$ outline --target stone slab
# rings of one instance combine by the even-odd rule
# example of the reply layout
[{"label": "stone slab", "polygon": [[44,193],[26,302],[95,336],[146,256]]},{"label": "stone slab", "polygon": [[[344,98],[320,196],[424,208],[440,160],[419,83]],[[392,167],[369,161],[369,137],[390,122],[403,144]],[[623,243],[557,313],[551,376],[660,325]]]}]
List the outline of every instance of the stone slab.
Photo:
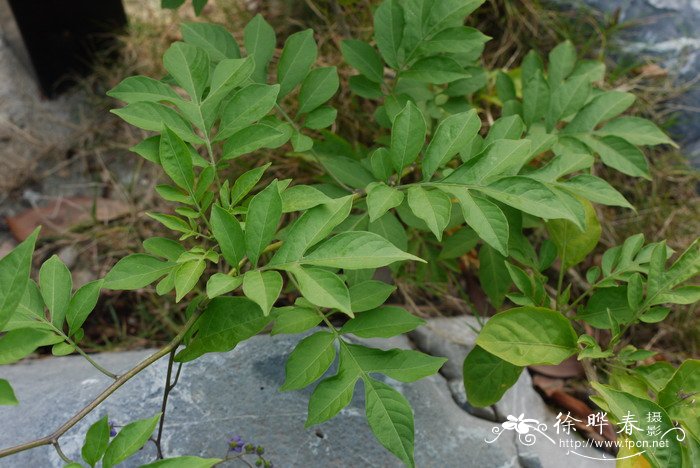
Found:
[{"label": "stone slab", "polygon": [[[269,458],[278,467],[392,467],[402,465],[375,441],[365,421],[362,388],[358,388],[351,404],[335,419],[314,428],[303,429],[310,390],[282,393],[277,390],[284,379],[284,362],[299,338],[286,336],[258,336],[242,344],[232,352],[208,355],[185,365],[178,385],[171,395],[164,433],[164,447],[168,455],[191,454],[210,457],[226,455],[228,438],[235,435],[264,446]],[[454,402],[442,377],[436,376],[411,384],[389,382],[401,390],[414,407],[416,432],[416,464],[422,467],[464,466],[519,467],[517,450],[511,433],[492,445],[483,442],[491,433],[494,423],[477,418],[461,410]],[[48,434],[105,387],[109,382],[77,356],[36,360],[1,368],[2,376],[12,382],[21,403],[15,407],[0,407],[0,447],[6,447]],[[159,413],[166,362],[161,361],[130,381],[60,440],[64,452],[71,457],[77,456],[87,426],[106,414],[118,425]],[[42,447],[0,461],[0,468],[63,466],[52,448]],[[96,360],[113,371],[124,371],[149,354],[149,351],[96,355]],[[139,456],[123,466],[135,466],[154,457],[154,447],[149,443]],[[408,347],[406,338],[389,342],[391,346]]]}]

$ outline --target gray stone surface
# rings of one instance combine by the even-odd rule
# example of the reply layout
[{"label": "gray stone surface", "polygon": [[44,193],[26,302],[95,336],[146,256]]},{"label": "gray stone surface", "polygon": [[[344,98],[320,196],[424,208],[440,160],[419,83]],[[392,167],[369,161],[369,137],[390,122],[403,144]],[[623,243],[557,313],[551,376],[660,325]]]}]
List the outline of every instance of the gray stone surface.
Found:
[{"label": "gray stone surface", "polygon": [[[430,354],[448,357],[449,361],[440,371],[448,381],[455,401],[460,404],[468,411],[483,418],[485,409],[479,408],[472,408],[466,401],[463,382],[462,364],[466,356],[474,345],[478,331],[481,327],[476,319],[470,316],[431,319],[425,326],[412,332],[411,337],[419,349]],[[502,399],[493,408],[495,420],[502,421],[509,415],[518,415],[527,409],[527,417],[544,421],[550,419],[554,416],[533,388],[531,378],[527,372],[523,372],[515,385],[506,392]]]},{"label": "gray stone surface", "polygon": [[700,72],[700,0],[549,0],[567,9],[576,6],[587,6],[606,13],[619,12],[619,20],[627,26],[613,37],[618,42],[623,55],[628,55],[637,61],[649,58],[659,63],[681,84],[689,84],[690,88],[672,106],[677,109],[677,121],[671,131],[674,138],[681,142],[684,151],[695,167],[700,167],[700,86],[697,80]]},{"label": "gray stone surface", "polygon": [[[517,417],[521,415],[528,419],[534,419],[547,425],[544,433],[557,443],[553,444],[547,441],[544,436],[539,436],[537,442],[530,446],[520,443],[516,444],[519,456],[519,463],[524,467],[559,467],[567,460],[566,451],[559,446],[557,441],[580,440],[580,438],[557,433],[553,425],[556,421],[556,414],[545,403],[533,388],[531,377],[527,371],[523,372],[516,384],[507,391],[499,402],[489,408],[474,408],[467,401],[463,380],[462,363],[469,351],[473,348],[480,325],[478,320],[471,316],[456,317],[430,319],[426,325],[414,331],[410,335],[419,350],[431,354],[449,357],[449,362],[439,371],[448,381],[448,386],[455,402],[466,411],[477,417],[502,422],[510,415]],[[585,467],[589,466],[593,467],[603,463],[583,458],[575,458],[576,466]],[[590,457],[600,457],[602,454],[592,449],[578,451]]]},{"label": "gray stone surface", "polygon": [[[276,336],[259,336],[244,343],[230,353],[208,355],[184,367],[180,382],[173,393],[166,421],[164,444],[169,454],[195,454],[205,456],[223,456],[227,449],[227,439],[235,434],[265,446],[270,459],[279,467],[325,467],[330,466],[369,467],[400,466],[398,462],[375,441],[365,422],[363,395],[360,386],[352,403],[337,418],[315,428],[303,429],[310,389],[299,392],[280,393],[277,389],[284,379],[284,361],[299,337]],[[519,467],[517,450],[512,434],[505,434],[494,444],[485,444],[484,439],[490,436],[494,423],[476,418],[459,409],[452,399],[443,378],[436,376],[411,384],[390,382],[401,390],[414,407],[416,432],[416,463],[420,467],[469,466],[498,467]],[[6,447],[48,434],[98,393],[109,382],[78,357],[67,357],[38,360],[1,368],[2,377],[11,380],[22,404],[16,407],[0,407],[0,447]],[[70,456],[76,456],[88,425],[107,413],[118,425],[159,412],[165,362],[161,361],[126,384],[79,425],[61,439],[63,449]],[[48,467],[61,465],[52,448],[43,447],[0,461],[0,467]],[[112,370],[124,371],[149,353],[144,351],[97,355],[95,359]],[[142,452],[141,461],[153,456],[153,447],[151,443]],[[408,341],[403,338],[392,341],[391,346],[408,346]]]}]

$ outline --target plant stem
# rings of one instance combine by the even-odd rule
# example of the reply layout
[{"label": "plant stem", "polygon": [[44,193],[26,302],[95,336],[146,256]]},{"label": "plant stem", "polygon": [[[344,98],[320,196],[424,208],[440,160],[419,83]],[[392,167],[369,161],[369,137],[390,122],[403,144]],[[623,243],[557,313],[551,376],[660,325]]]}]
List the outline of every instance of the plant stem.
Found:
[{"label": "plant stem", "polygon": [[70,346],[84,358],[94,367],[99,371],[114,380],[117,380],[118,376],[101,366],[88,355],[67,335],[60,329],[47,320],[44,319],[43,322],[50,325],[55,333],[62,337]]},{"label": "plant stem", "polygon": [[73,460],[72,460],[66,456],[60,447],[58,441],[56,441],[52,443],[52,444],[60,458],[66,463],[71,464],[69,463],[73,463]]},{"label": "plant stem", "polygon": [[0,450],[0,459],[21,452],[34,448],[46,445],[52,445],[56,446],[59,438],[91,412],[100,404],[124,384],[136,375],[160,359],[175,350],[190,329],[201,315],[202,311],[196,310],[177,335],[163,348],[140,362],[134,367],[119,377],[92,401],[52,433],[45,437],[41,438],[5,449]]},{"label": "plant stem", "polygon": [[168,363],[161,408],[161,415],[156,439],[155,440],[156,450],[157,448],[158,459],[162,459],[163,457],[161,442],[169,395],[174,386],[171,382],[172,371],[176,349],[174,348],[170,353],[168,359]]},{"label": "plant stem", "polygon": [[78,345],[73,342],[70,338],[66,337],[66,341],[84,358],[93,366],[99,371],[111,378],[111,379],[115,380],[119,379],[117,375],[109,371],[100,365],[81,349]]}]

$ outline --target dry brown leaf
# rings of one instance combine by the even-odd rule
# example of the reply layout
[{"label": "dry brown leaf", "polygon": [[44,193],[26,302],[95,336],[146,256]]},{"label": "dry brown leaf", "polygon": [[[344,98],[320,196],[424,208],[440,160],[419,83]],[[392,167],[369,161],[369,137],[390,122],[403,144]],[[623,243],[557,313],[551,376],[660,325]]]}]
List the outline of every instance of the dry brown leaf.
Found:
[{"label": "dry brown leaf", "polygon": [[29,209],[16,216],[7,218],[7,223],[12,234],[19,241],[26,239],[36,227],[42,226],[42,236],[54,236],[66,233],[78,226],[90,224],[94,222],[107,222],[126,215],[130,212],[129,205],[121,201],[102,198],[92,198],[77,197],[73,198],[62,198],[53,200],[46,205]]}]

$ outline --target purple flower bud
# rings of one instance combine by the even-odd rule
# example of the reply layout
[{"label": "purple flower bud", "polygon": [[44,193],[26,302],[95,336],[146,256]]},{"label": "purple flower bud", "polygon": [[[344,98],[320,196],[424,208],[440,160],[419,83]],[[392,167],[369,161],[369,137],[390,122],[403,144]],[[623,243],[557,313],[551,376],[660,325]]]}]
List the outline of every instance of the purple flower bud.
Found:
[{"label": "purple flower bud", "polygon": [[112,423],[109,424],[110,432],[110,437],[115,437],[117,434],[117,432]]},{"label": "purple flower bud", "polygon": [[237,435],[236,435],[229,440],[229,451],[238,452],[236,453],[241,453],[245,444],[245,443],[241,436]]}]

